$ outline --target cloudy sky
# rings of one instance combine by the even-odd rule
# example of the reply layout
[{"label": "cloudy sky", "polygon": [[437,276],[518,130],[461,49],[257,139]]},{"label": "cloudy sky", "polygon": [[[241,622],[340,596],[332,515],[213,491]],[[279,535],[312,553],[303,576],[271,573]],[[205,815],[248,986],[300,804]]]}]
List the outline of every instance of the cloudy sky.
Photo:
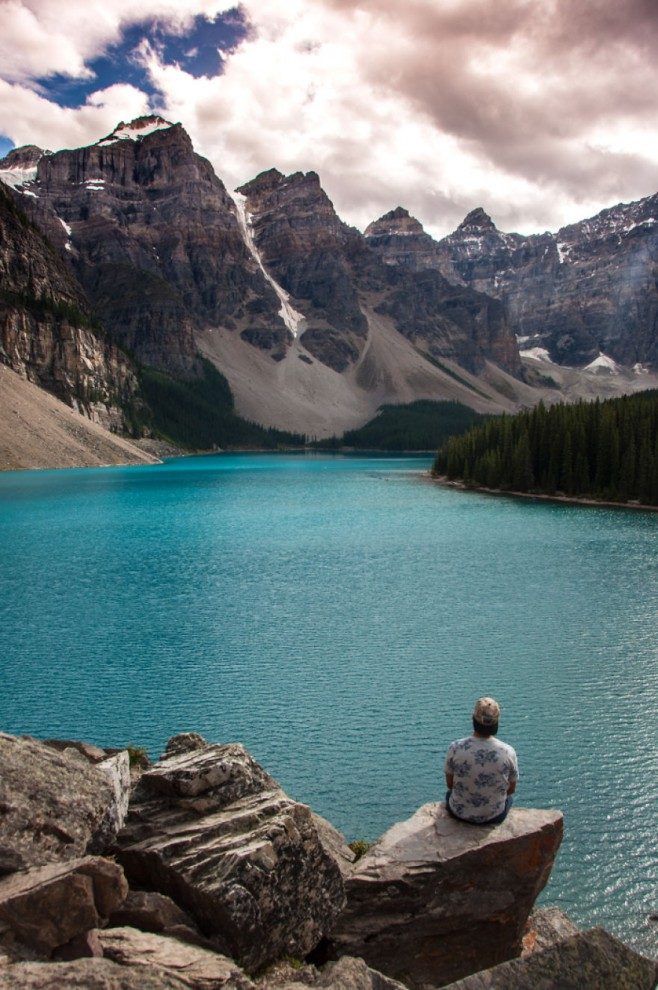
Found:
[{"label": "cloudy sky", "polygon": [[92,143],[118,123],[154,109],[183,125],[231,189],[273,164],[284,172],[316,169],[343,218],[359,227],[399,204],[408,207],[435,236],[449,232],[473,206],[484,206],[501,229],[527,231],[553,229],[610,205],[658,192],[658,1],[649,0],[247,0],[238,7],[215,0],[0,0],[0,151],[29,142],[55,150]]}]

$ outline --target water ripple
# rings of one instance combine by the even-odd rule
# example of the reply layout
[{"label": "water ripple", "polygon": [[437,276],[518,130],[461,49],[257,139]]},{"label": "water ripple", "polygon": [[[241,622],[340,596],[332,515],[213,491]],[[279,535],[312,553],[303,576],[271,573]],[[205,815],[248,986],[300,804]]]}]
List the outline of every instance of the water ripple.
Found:
[{"label": "water ripple", "polygon": [[290,792],[335,822],[350,837],[374,837],[423,802],[441,797],[443,753],[451,739],[467,732],[470,705],[482,692],[496,695],[503,705],[503,736],[518,749],[521,767],[518,803],[565,810],[565,841],[543,901],[560,905],[582,925],[602,924],[646,952],[656,954],[656,930],[646,919],[656,909],[658,766],[656,715],[658,708],[658,517],[648,514],[521,502],[448,491],[417,480],[426,459],[222,455],[142,468],[19,473],[0,476],[0,620],[2,631],[0,725],[9,732],[85,737],[103,744],[141,743],[156,755],[173,732],[192,728],[215,740],[242,740]]}]

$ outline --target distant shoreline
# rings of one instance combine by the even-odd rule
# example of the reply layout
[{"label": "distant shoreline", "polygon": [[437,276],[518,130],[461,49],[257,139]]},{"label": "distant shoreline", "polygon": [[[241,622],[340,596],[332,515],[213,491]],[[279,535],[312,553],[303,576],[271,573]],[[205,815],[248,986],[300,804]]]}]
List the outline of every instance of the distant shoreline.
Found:
[{"label": "distant shoreline", "polygon": [[450,480],[445,476],[438,476],[428,473],[429,480],[447,488],[455,489],[466,492],[471,492],[500,497],[509,497],[534,501],[545,501],[554,503],[587,507],[610,508],[658,513],[658,506],[645,504],[637,502],[620,502],[590,498],[563,495],[525,492],[489,488],[484,486],[468,485],[456,480]]},{"label": "distant shoreline", "polygon": [[244,454],[267,454],[274,455],[297,454],[341,455],[350,454],[377,454],[385,456],[435,456],[436,450],[389,450],[381,448],[356,448],[352,447],[330,448],[323,448],[295,446],[275,448],[233,447],[204,450],[185,450],[168,443],[158,444],[143,444],[138,441],[130,441],[139,449],[154,459],[140,463],[128,460],[91,464],[78,463],[56,464],[44,464],[24,466],[5,465],[0,458],[0,473],[14,473],[20,471],[61,470],[75,470],[86,467],[100,468],[136,466],[151,466],[173,460],[196,457],[207,457],[219,455]]}]

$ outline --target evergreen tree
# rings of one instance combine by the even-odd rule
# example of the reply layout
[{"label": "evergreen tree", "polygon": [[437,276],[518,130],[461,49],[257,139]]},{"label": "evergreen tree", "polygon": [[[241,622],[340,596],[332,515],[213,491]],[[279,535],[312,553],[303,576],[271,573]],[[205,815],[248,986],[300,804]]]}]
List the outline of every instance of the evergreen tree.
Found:
[{"label": "evergreen tree", "polygon": [[542,403],[532,410],[492,419],[462,435],[451,438],[438,452],[434,469],[436,473],[497,489],[553,493],[558,489],[569,494],[604,498],[618,501],[639,500],[644,504],[658,505],[658,391],[646,392],[607,401],[579,402],[572,405],[557,404],[547,409]]},{"label": "evergreen tree", "polygon": [[525,430],[515,445],[513,459],[512,484],[513,491],[527,492],[533,488],[534,482],[534,477],[531,456],[530,443],[528,434]]}]

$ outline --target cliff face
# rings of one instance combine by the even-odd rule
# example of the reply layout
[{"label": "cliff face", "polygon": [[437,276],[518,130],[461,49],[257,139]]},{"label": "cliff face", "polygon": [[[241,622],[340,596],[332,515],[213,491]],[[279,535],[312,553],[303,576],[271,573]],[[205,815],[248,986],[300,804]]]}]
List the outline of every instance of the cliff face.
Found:
[{"label": "cliff face", "polygon": [[339,219],[315,172],[297,173],[287,177],[274,169],[260,175],[237,191],[244,196],[255,244],[266,268],[292,298],[304,321],[300,326],[300,340],[304,347],[320,361],[341,372],[358,359],[367,338],[367,321],[361,309],[352,264],[353,256],[363,250],[360,234]]},{"label": "cliff face", "polygon": [[450,262],[445,262],[436,241],[425,231],[421,223],[404,208],[398,207],[368,225],[364,234],[370,247],[374,249],[386,264],[411,271],[439,270],[447,278],[458,285],[464,283]]},{"label": "cliff face", "polygon": [[244,243],[233,202],[208,162],[194,153],[189,137],[181,126],[152,116],[118,127],[110,136],[89,147],[42,155],[36,165],[36,173],[27,190],[34,219],[69,259],[94,308],[109,333],[149,365],[190,376],[197,370],[195,329],[221,326],[237,332],[249,330],[249,341],[266,350],[281,351],[289,335],[279,315],[279,301]]},{"label": "cliff face", "polygon": [[455,232],[437,243],[438,264],[445,271],[452,269],[462,281],[501,300],[522,348],[545,347],[553,361],[563,364],[587,365],[602,353],[625,365],[645,364],[655,366],[658,361],[658,194],[632,204],[623,204],[603,211],[593,218],[562,228],[556,233],[527,236],[499,232],[482,209],[471,212]]},{"label": "cliff face", "polygon": [[508,324],[504,308],[499,301],[481,291],[475,291],[442,256],[437,243],[423,230],[422,225],[405,210],[399,207],[368,226],[365,233],[366,241],[386,267],[389,290],[378,305],[378,311],[391,316],[402,333],[426,349],[434,358],[449,357],[476,374],[483,369],[485,361],[490,360],[515,376],[520,373],[520,361],[515,337]]},{"label": "cliff face", "polygon": [[389,317],[399,333],[432,358],[450,358],[472,372],[480,372],[489,359],[515,375],[520,367],[515,339],[506,322],[503,307],[496,301],[467,287],[450,284],[435,268],[436,246],[419,224],[404,211],[395,211],[387,217],[407,249],[403,263],[394,265],[386,249],[390,239],[372,224],[365,237],[340,221],[315,172],[286,177],[272,169],[241,188],[252,220],[254,239],[266,266],[294,299],[307,321],[300,342],[320,360],[341,372],[360,357],[367,340],[367,310]]},{"label": "cliff face", "polygon": [[0,185],[0,360],[22,376],[47,389],[69,405],[105,426],[120,429],[125,425],[122,407],[134,400],[137,388],[136,376],[128,359],[116,346],[106,340],[94,325],[84,293],[64,263],[36,228],[30,223],[10,192]]},{"label": "cliff face", "polygon": [[[400,206],[368,226],[365,236],[341,221],[314,171],[287,176],[271,168],[230,196],[208,162],[195,153],[184,128],[154,116],[119,125],[109,136],[88,147],[51,153],[31,146],[15,150],[0,163],[0,181],[14,186],[24,208],[50,241],[87,296],[86,306],[117,344],[130,350],[139,361],[185,381],[202,375],[201,352],[228,378],[238,413],[264,424],[323,437],[367,422],[382,403],[455,398],[487,413],[545,399],[630,391],[653,383],[643,367],[658,361],[656,269],[658,197],[612,210],[557,233],[528,237],[500,232],[482,209],[474,210],[451,236],[437,242]],[[45,332],[16,319],[11,329],[14,350],[54,349]],[[91,340],[76,337],[59,349],[67,369],[81,355],[94,365],[102,361]],[[121,367],[116,366],[114,391],[124,392]],[[563,364],[546,375],[540,363],[546,360]],[[68,339],[62,326],[54,336],[62,342]],[[53,357],[54,380],[63,377]]]}]

